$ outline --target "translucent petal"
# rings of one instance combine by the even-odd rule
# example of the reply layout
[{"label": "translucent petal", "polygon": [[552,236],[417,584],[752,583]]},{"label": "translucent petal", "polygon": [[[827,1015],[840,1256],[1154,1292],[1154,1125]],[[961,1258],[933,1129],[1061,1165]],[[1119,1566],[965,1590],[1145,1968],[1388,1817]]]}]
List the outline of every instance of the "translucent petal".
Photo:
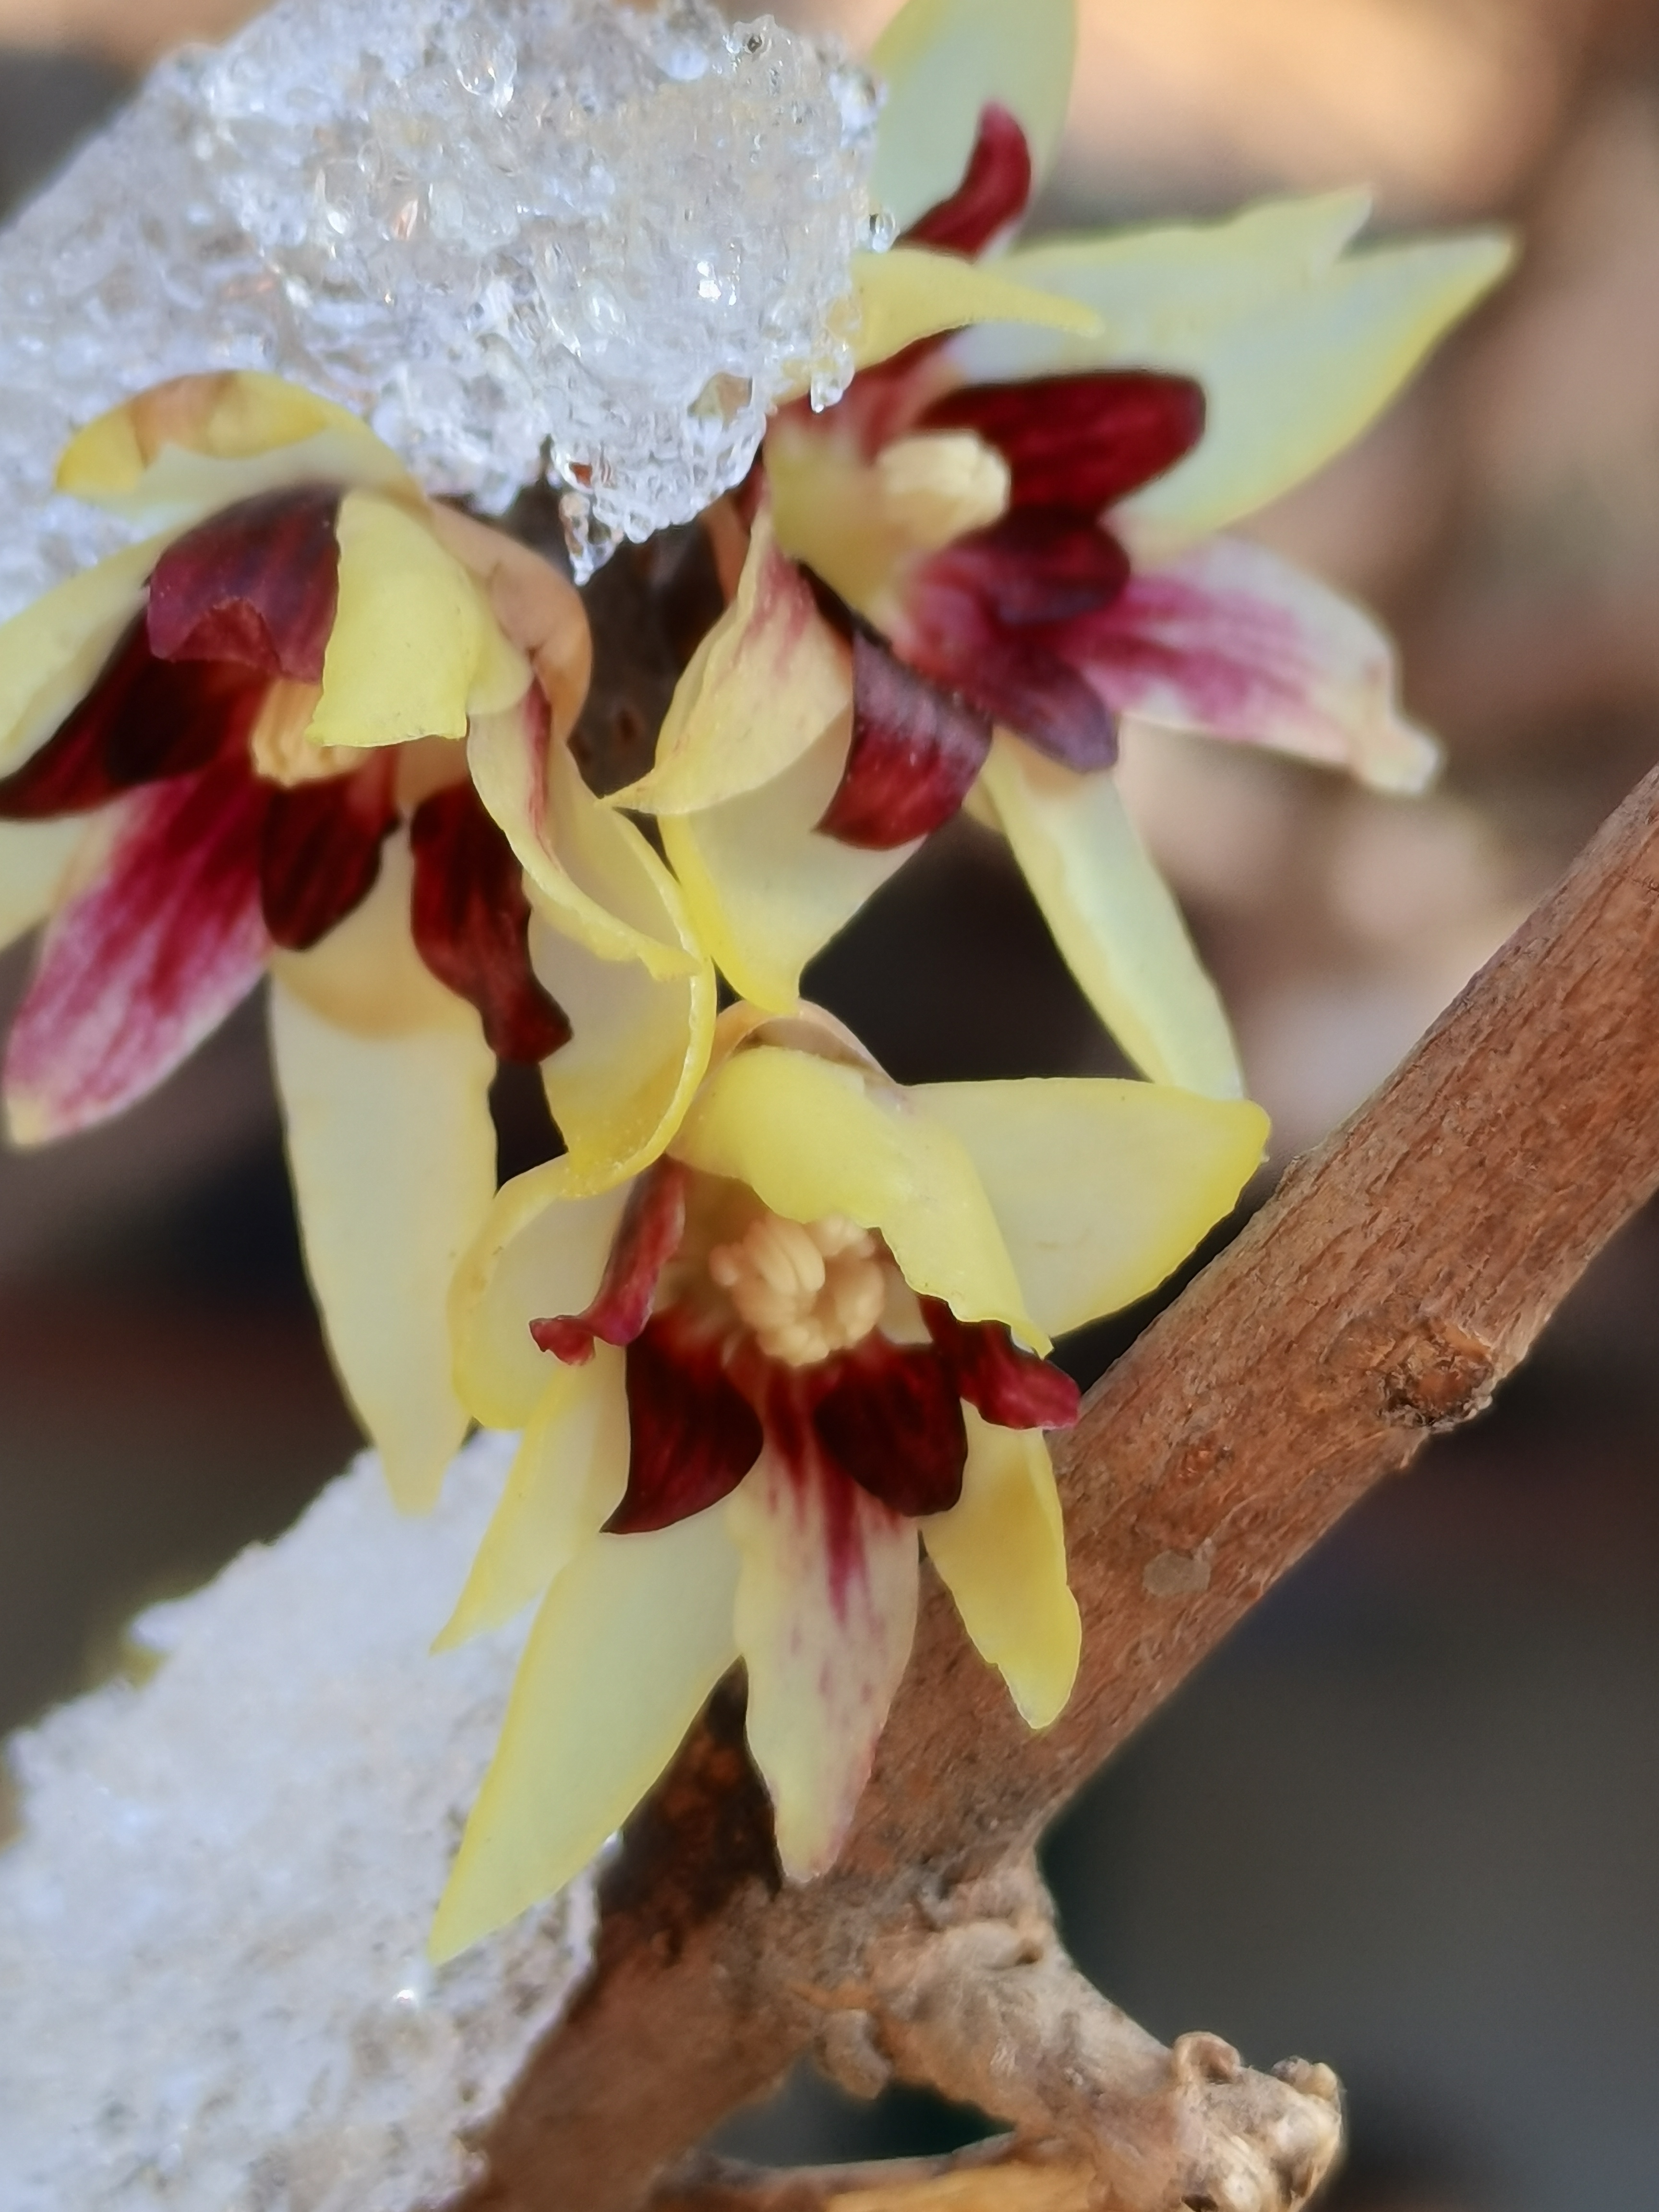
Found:
[{"label": "translucent petal", "polygon": [[770,1011],[787,1011],[799,998],[801,970],[915,851],[915,843],[884,851],[861,849],[814,832],[842,779],[850,738],[845,716],[795,763],[761,789],[696,814],[663,818],[664,847],[684,894],[696,933],[738,994]]},{"label": "translucent petal", "polygon": [[118,514],[161,525],[187,521],[268,489],[308,482],[413,490],[401,461],[356,416],[301,387],[260,372],[237,371],[184,377],[141,393],[87,425],[66,447],[57,470],[58,489]]},{"label": "translucent petal", "polygon": [[1123,1307],[1156,1287],[1231,1207],[1261,1160],[1269,1123],[1251,1101],[1212,1099],[1170,1086],[1109,1079],[1037,1079],[917,1086],[911,1095],[927,1116],[951,1128],[971,1158],[996,1217],[1033,1314],[1044,1329],[1055,1335]]},{"label": "translucent petal", "polygon": [[623,1496],[630,1460],[623,1354],[601,1343],[587,1364],[572,1367],[546,1358],[544,1393],[526,1425],[504,1491],[477,1552],[454,1612],[434,1648],[448,1649],[481,1632],[502,1625],[542,1593],[599,1533]]},{"label": "translucent petal", "polygon": [[667,815],[700,810],[757,788],[793,763],[848,708],[851,698],[851,658],[819,615],[805,580],[776,547],[769,516],[757,517],[736,594],[726,612],[705,637],[680,680],[658,738],[654,767],[642,780],[613,796],[611,804]]},{"label": "translucent petal", "polygon": [[475,580],[415,514],[398,504],[368,494],[352,493],[342,503],[337,526],[340,550],[338,608],[325,658],[322,693],[307,734],[313,744],[372,746],[427,737],[462,738],[470,715],[510,705],[527,688],[529,665],[502,640]]},{"label": "translucent petal", "polygon": [[520,1664],[496,1753],[470,1820],[430,1938],[434,1957],[447,1959],[571,1881],[633,1810],[667,1765],[708,1695],[737,1656],[732,1619],[738,1559],[719,1507],[659,1533],[595,1539],[558,1577],[543,1606]]},{"label": "translucent petal", "polygon": [[327,969],[333,937],[311,952],[285,956],[271,994],[271,1039],[307,1262],[341,1382],[381,1455],[395,1498],[408,1510],[428,1505],[468,1423],[452,1384],[445,1302],[457,1262],[486,1217],[495,1184],[495,1138],[487,1097],[495,1066],[472,1011],[433,982],[426,1024],[368,1035],[327,1018],[289,985]]},{"label": "translucent petal", "polygon": [[1200,228],[1124,234],[1060,243],[1011,254],[1000,266],[1023,283],[1054,289],[1097,310],[1105,336],[1091,343],[1031,339],[1027,333],[972,334],[960,343],[960,362],[975,380],[1114,364],[1184,372],[1203,384],[1209,409],[1205,437],[1189,458],[1115,510],[1139,559],[1156,559],[1252,513],[1305,478],[1359,435],[1390,401],[1443,334],[1503,276],[1513,257],[1508,239],[1487,233],[1382,247],[1335,259],[1358,203],[1351,195],[1255,209],[1227,223]]},{"label": "translucent petal", "polygon": [[590,793],[565,744],[548,741],[539,721],[514,707],[496,714],[474,716],[468,742],[468,764],[480,799],[511,843],[541,908],[563,931],[605,961],[641,960],[653,975],[686,976],[696,973],[700,962],[676,888],[640,831]]},{"label": "translucent petal", "polygon": [[735,1603],[736,1642],[748,1670],[747,1734],[750,1749],[773,1797],[779,1856],[788,1878],[805,1881],[828,1869],[845,1837],[913,1641],[919,1581],[915,1524],[896,1515],[849,1480],[820,1468],[791,1468],[769,1450],[729,1500],[724,1510],[742,1562]]},{"label": "translucent petal", "polygon": [[1221,537],[1195,545],[1167,565],[1142,571],[1104,613],[1078,627],[1089,634],[1089,648],[1073,654],[1115,711],[1142,720],[1255,742],[1348,769],[1375,789],[1414,793],[1427,786],[1440,763],[1438,745],[1400,713],[1395,654],[1389,638],[1364,611],[1265,550],[1244,540]]},{"label": "translucent petal", "polygon": [[0,626],[0,775],[13,773],[40,748],[89,690],[124,632],[143,607],[148,577],[168,538],[155,536],[68,579]]},{"label": "translucent petal", "polygon": [[21,823],[0,822],[0,949],[10,945],[51,914],[74,868],[76,851],[88,835],[99,836],[84,816],[53,821]]},{"label": "translucent petal", "polygon": [[860,317],[854,349],[856,367],[864,369],[887,360],[919,339],[982,323],[1030,324],[1082,338],[1098,337],[1101,320],[1091,306],[1064,296],[1058,289],[1026,283],[1001,272],[1013,266],[1012,258],[988,266],[924,248],[899,246],[884,253],[859,253],[854,257],[853,271]]},{"label": "translucent petal", "polygon": [[1200,964],[1175,901],[1135,834],[1109,772],[1078,775],[1000,731],[980,781],[1062,955],[1097,1013],[1134,1063],[1152,1079],[1224,1098],[1239,1097],[1244,1086],[1226,1016],[1213,986]]},{"label": "translucent petal", "polygon": [[1029,1315],[1006,1245],[970,1158],[954,1133],[906,1093],[850,1066],[792,1048],[760,1044],[735,1053],[708,1078],[672,1149],[694,1168],[745,1182],[777,1213],[807,1223],[838,1212],[882,1233],[908,1283],[919,1293],[944,1298],[962,1318],[1003,1320],[1036,1351],[1047,1351],[1048,1340]]},{"label": "translucent petal", "polygon": [[456,1270],[448,1300],[457,1389],[476,1418],[489,1426],[512,1430],[530,1419],[548,1383],[548,1356],[538,1348],[528,1332],[532,1319],[583,1311],[598,1289],[627,1197],[629,1185],[573,1195],[568,1158],[560,1158],[514,1178],[497,1193],[481,1228]]},{"label": "translucent petal", "polygon": [[717,1001],[714,969],[705,960],[690,974],[656,977],[639,962],[601,962],[574,938],[539,919],[532,921],[531,947],[533,969],[572,1021],[572,1041],[541,1065],[550,1109],[568,1147],[566,1164],[569,1190],[606,1188],[638,1171],[663,1150],[678,1127],[708,1062]]},{"label": "translucent petal", "polygon": [[960,1502],[952,1509],[920,1524],[928,1554],[950,1590],[967,1632],[981,1656],[1001,1672],[1022,1717],[1034,1729],[1048,1726],[1064,1708],[1075,1679],[1082,1639],[1079,1611],[1067,1583],[1062,1518],[1048,1445],[1041,1432],[992,1427],[969,1407],[964,1409],[969,1446]]},{"label": "translucent petal", "polygon": [[890,21],[872,49],[869,65],[886,86],[872,179],[872,197],[905,228],[955,190],[966,167],[983,107],[993,100],[1011,112],[1024,131],[1038,174],[1047,168],[1057,148],[1066,117],[1076,47],[1076,0],[1030,0],[1017,8],[1008,0],[910,0]]}]

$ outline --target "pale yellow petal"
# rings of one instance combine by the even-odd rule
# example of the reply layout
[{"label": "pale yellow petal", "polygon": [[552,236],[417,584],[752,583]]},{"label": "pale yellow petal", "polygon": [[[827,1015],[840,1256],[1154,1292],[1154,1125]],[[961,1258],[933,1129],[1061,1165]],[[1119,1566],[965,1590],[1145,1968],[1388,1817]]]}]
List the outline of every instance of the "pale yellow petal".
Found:
[{"label": "pale yellow petal", "polygon": [[657,979],[638,963],[602,963],[580,944],[538,919],[532,924],[531,947],[534,970],[572,1021],[571,1041],[542,1064],[541,1075],[550,1109],[568,1148],[566,1164],[570,1192],[604,1190],[634,1175],[659,1155],[672,1139],[708,1066],[718,999],[713,968],[706,963],[690,975]]},{"label": "pale yellow petal", "polygon": [[799,998],[801,971],[917,848],[915,842],[885,851],[858,848],[815,831],[844,773],[851,721],[845,716],[795,763],[762,789],[696,814],[663,819],[664,848],[685,896],[696,930],[728,982],[741,997],[770,1011],[787,1011]]},{"label": "pale yellow petal", "polygon": [[922,1111],[952,1131],[974,1162],[1035,1318],[1054,1335],[1125,1306],[1157,1287],[1230,1210],[1261,1161],[1269,1126],[1264,1112],[1250,1101],[1216,1100],[1166,1085],[1108,1079],[1036,1079],[918,1086],[912,1094]]},{"label": "pale yellow petal", "polygon": [[1079,300],[1097,310],[1099,329],[1083,339],[1030,326],[985,325],[966,331],[951,345],[952,358],[973,382],[991,382],[1118,365],[1160,362],[1175,351],[1201,348],[1212,331],[1245,319],[1322,279],[1369,218],[1371,195],[1359,188],[1265,202],[1214,222],[1060,234],[1010,252],[999,264],[1022,282]]},{"label": "pale yellow petal", "polygon": [[1379,247],[1337,258],[1359,200],[1341,196],[1253,210],[1222,225],[1069,240],[1010,255],[1001,265],[1018,282],[1055,290],[1098,311],[1103,336],[1094,343],[1030,342],[1026,334],[972,333],[959,344],[960,363],[974,380],[1115,364],[1186,373],[1203,384],[1206,403],[1206,434],[1189,457],[1115,510],[1139,559],[1161,558],[1264,506],[1321,467],[1373,422],[1440,338],[1504,276],[1514,256],[1507,237],[1480,233]]},{"label": "pale yellow petal", "polygon": [[84,816],[41,822],[0,822],[0,950],[9,945],[52,913],[66,882],[74,872],[77,850],[89,834],[96,837],[98,830]]},{"label": "pale yellow petal", "polygon": [[565,743],[544,740],[534,719],[514,707],[496,714],[474,716],[467,745],[468,764],[480,799],[508,839],[540,906],[558,927],[606,961],[641,960],[653,976],[694,975],[702,963],[674,885],[640,831],[590,793]]},{"label": "pale yellow petal", "polygon": [[477,1019],[468,1004],[437,981],[415,949],[409,926],[413,868],[407,830],[399,829],[383,844],[378,879],[367,898],[313,948],[302,953],[273,950],[270,968],[289,991],[325,1020],[365,1037],[395,1036],[435,1026],[452,1026],[471,1035]]},{"label": "pale yellow petal", "polygon": [[983,1421],[971,1407],[963,1407],[969,1443],[961,1499],[954,1508],[920,1523],[929,1557],[950,1590],[968,1634],[982,1657],[1001,1672],[1021,1716],[1034,1729],[1048,1727],[1065,1707],[1075,1680],[1082,1641],[1079,1614],[1067,1583],[1062,1517],[1047,1443],[1041,1431],[997,1428]]},{"label": "pale yellow petal", "polygon": [[919,1582],[916,1528],[838,1475],[805,1476],[767,1453],[732,1496],[724,1510],[742,1563],[735,1598],[736,1642],[748,1674],[747,1735],[750,1750],[773,1798],[779,1856],[786,1875],[799,1881],[823,1873],[833,1863],[847,1832],[913,1642]]},{"label": "pale yellow petal", "polygon": [[998,732],[980,782],[1065,960],[1099,1016],[1132,1060],[1152,1078],[1224,1098],[1239,1097],[1244,1086],[1230,1028],[1218,994],[1199,961],[1176,902],[1138,839],[1109,771],[1078,775],[1005,732]]},{"label": "pale yellow petal", "polygon": [[963,1319],[1001,1319],[1040,1352],[1049,1341],[1030,1316],[1000,1228],[969,1154],[954,1133],[910,1096],[854,1066],[794,1049],[757,1044],[736,1053],[708,1078],[671,1149],[694,1167],[747,1183],[774,1212],[805,1222],[838,1212],[882,1233],[908,1283],[921,1294],[944,1298]]},{"label": "pale yellow petal", "polygon": [[878,126],[872,194],[903,228],[955,191],[966,167],[984,106],[995,101],[1013,114],[1025,132],[1038,175],[1047,169],[1059,144],[1068,102],[1078,36],[1073,0],[908,0],[875,42],[869,65],[887,88]]},{"label": "pale yellow petal", "polygon": [[448,1649],[483,1631],[501,1626],[544,1593],[600,1529],[623,1498],[629,1470],[629,1433],[623,1352],[600,1343],[586,1364],[569,1366],[544,1354],[548,1376],[542,1396],[526,1427],[505,1489],[477,1552],[453,1613],[437,1639],[434,1649]]},{"label": "pale yellow petal", "polygon": [[556,1580],[537,1620],[518,1673],[496,1753],[473,1810],[430,1936],[436,1959],[452,1956],[565,1885],[584,1868],[662,1774],[708,1694],[737,1656],[732,1621],[738,1559],[719,1507],[659,1533],[594,1539]]},{"label": "pale yellow petal", "polygon": [[793,764],[851,704],[851,656],[818,613],[810,589],[798,568],[776,548],[769,517],[757,516],[735,599],[704,639],[680,680],[658,738],[654,766],[646,776],[611,798],[611,804],[666,815],[700,810],[756,789]]},{"label": "pale yellow petal", "polygon": [[347,1395],[381,1455],[393,1497],[407,1510],[429,1506],[468,1423],[451,1382],[445,1302],[456,1263],[486,1215],[495,1182],[495,1141],[488,1096],[495,1066],[476,1017],[392,1037],[364,1037],[326,1021],[279,983],[272,983],[271,1040],[307,1264],[336,1365]]},{"label": "pale yellow petal", "polygon": [[325,652],[321,695],[307,734],[313,744],[368,747],[426,737],[462,738],[471,714],[509,705],[528,685],[528,665],[502,639],[475,580],[415,514],[401,504],[356,491],[343,500],[338,518],[339,578],[337,612]]},{"label": "pale yellow petal", "polygon": [[58,489],[125,516],[160,522],[184,522],[268,489],[311,482],[376,487],[416,495],[402,463],[356,416],[301,388],[261,372],[234,371],[182,377],[142,392],[86,426],[66,447],[56,473]]},{"label": "pale yellow petal", "polygon": [[884,362],[920,339],[981,323],[1030,324],[1087,338],[1099,332],[1099,318],[1089,306],[1000,273],[1012,264],[983,264],[925,248],[897,246],[884,253],[860,252],[853,258],[853,273],[860,319],[854,345],[855,365],[863,369]]},{"label": "pale yellow petal", "polygon": [[598,1291],[628,1194],[626,1184],[596,1193],[573,1194],[570,1163],[562,1158],[514,1178],[496,1194],[481,1228],[456,1268],[448,1301],[456,1387],[473,1415],[486,1425],[512,1430],[530,1419],[547,1387],[550,1357],[536,1346],[528,1329],[532,1320],[581,1312]]},{"label": "pale yellow petal", "polygon": [[21,765],[55,731],[91,687],[123,634],[144,605],[149,575],[168,539],[164,533],[132,546],[66,580],[0,625],[0,775],[9,775]]}]

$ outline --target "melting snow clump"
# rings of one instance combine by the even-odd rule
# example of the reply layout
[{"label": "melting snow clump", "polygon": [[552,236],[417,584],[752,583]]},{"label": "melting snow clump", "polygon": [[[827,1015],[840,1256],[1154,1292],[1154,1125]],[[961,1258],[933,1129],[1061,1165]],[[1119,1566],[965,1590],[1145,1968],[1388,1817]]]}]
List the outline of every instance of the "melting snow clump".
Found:
[{"label": "melting snow clump", "polygon": [[793,389],[833,399],[850,377],[850,255],[876,241],[866,187],[877,104],[873,85],[836,46],[758,21],[730,26],[708,0],[665,0],[655,12],[597,0],[280,0],[216,50],[191,49],[160,66],[134,103],[0,238],[0,617],[117,541],[100,519],[49,495],[52,464],[71,430],[135,389],[177,374],[235,366],[280,372],[367,415],[429,489],[499,509],[544,469],[560,483],[578,569],[586,572],[618,540],[688,519],[745,474],[771,405]]},{"label": "melting snow clump", "polygon": [[8,2212],[393,2212],[447,2203],[472,2172],[464,2132],[489,2117],[586,1967],[594,1909],[586,1882],[440,1971],[425,1963],[424,1936],[498,1725],[520,1639],[491,1637],[434,1658],[426,1648],[452,1603],[506,1471],[504,1439],[482,1437],[461,1455],[430,1518],[398,1516],[372,1460],[360,1462],[275,1546],[251,1548],[198,1595],[143,1615],[136,1632],[167,1656],[145,1687],[116,1683],[61,1710],[9,1747],[23,1798],[23,1832],[0,1856],[0,1984],[5,2010],[0,2073],[0,2205]]}]

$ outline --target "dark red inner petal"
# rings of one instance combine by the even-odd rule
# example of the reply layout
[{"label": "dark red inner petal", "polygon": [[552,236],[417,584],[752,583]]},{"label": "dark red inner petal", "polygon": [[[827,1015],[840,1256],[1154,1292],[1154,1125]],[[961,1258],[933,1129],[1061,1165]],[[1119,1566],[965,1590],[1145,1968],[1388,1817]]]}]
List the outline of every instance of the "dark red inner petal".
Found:
[{"label": "dark red inner petal", "polygon": [[1074,1425],[1080,1407],[1078,1385],[1060,1370],[1014,1343],[1008,1328],[999,1322],[960,1321],[944,1301],[925,1297],[920,1301],[925,1322],[950,1374],[953,1388],[989,1422],[1007,1428],[1064,1428]]},{"label": "dark red inner petal", "polygon": [[1000,451],[1011,465],[1013,505],[1060,505],[1096,514],[1164,473],[1198,444],[1205,427],[1206,401],[1201,386],[1185,376],[1139,370],[1123,370],[961,387],[927,404],[918,419],[918,429],[971,429]]},{"label": "dark red inner petal", "polygon": [[755,1464],[763,1444],[760,1419],[724,1370],[721,1332],[697,1326],[682,1309],[672,1308],[651,1319],[627,1346],[626,1373],[631,1437],[629,1480],[623,1500],[605,1526],[611,1534],[630,1534],[662,1528],[690,1516],[729,1494]]},{"label": "dark red inner petal", "polygon": [[962,181],[952,194],[927,211],[904,234],[902,243],[974,257],[1025,211],[1033,184],[1033,167],[1026,136],[1012,114],[1000,105],[990,103],[981,112],[975,143]]},{"label": "dark red inner petal", "polygon": [[432,794],[417,809],[410,825],[414,861],[411,922],[415,944],[429,970],[445,985],[478,1009],[488,1043],[501,1060],[538,1063],[568,1042],[569,1020],[532,971],[527,945],[531,910],[519,860],[468,780]]},{"label": "dark red inner petal", "polygon": [[1110,767],[1117,757],[1117,728],[1112,714],[1090,684],[1048,641],[1042,629],[1029,628],[1004,629],[972,593],[930,587],[924,605],[913,594],[911,636],[905,644],[905,658],[941,684],[954,689],[988,714],[1063,764],[1082,773]]},{"label": "dark red inner petal", "polygon": [[268,678],[244,666],[208,661],[176,665],[157,659],[149,647],[142,616],[130,626],[89,691],[45,744],[10,776],[0,781],[0,819],[41,819],[87,811],[140,785],[193,772],[246,744],[268,689]]},{"label": "dark red inner petal", "polygon": [[269,791],[259,852],[262,912],[274,943],[291,951],[308,950],[361,904],[379,878],[382,844],[397,821],[395,755],[390,749],[368,756],[363,766],[348,775]]},{"label": "dark red inner petal", "polygon": [[984,528],[963,535],[930,557],[917,586],[922,594],[937,592],[970,597],[998,625],[1024,629],[1065,622],[1106,606],[1121,595],[1131,577],[1129,557],[1113,535],[1093,520],[1066,507],[1045,506],[1015,509]]},{"label": "dark red inner petal", "polygon": [[988,755],[992,732],[988,715],[908,667],[879,640],[860,629],[854,634],[854,711],[852,745],[841,781],[817,828],[855,848],[891,849],[933,831],[957,813]]},{"label": "dark red inner petal", "polygon": [[628,1196],[597,1294],[581,1314],[532,1320],[529,1328],[538,1346],[570,1365],[588,1361],[595,1338],[617,1346],[633,1343],[647,1327],[662,1269],[678,1249],[684,1234],[689,1172],[682,1164],[665,1155],[636,1179]]},{"label": "dark red inner petal", "polygon": [[174,542],[161,556],[150,580],[147,623],[151,648],[163,660],[230,660],[265,672],[312,683],[319,682],[337,604],[338,550],[336,526],[342,495],[337,488],[303,487],[261,494],[216,514]]},{"label": "dark red inner petal", "polygon": [[811,1427],[825,1455],[836,1468],[894,1510],[911,1517],[947,1510],[959,1498],[968,1444],[959,1394],[945,1361],[933,1346],[895,1345],[878,1332],[811,1373],[823,1377],[811,1412]]}]

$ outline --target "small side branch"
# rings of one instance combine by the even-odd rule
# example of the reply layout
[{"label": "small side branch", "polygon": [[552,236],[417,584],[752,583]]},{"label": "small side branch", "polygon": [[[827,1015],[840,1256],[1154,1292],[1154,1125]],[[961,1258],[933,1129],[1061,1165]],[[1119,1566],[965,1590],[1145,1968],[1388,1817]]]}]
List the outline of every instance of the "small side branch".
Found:
[{"label": "small side branch", "polygon": [[[1040,1738],[1023,1730],[936,1589],[924,1607],[914,1660],[842,1865],[806,1890],[777,1889],[738,1760],[720,1757],[719,1726],[698,1735],[665,1796],[675,1818],[641,1827],[636,1881],[618,1889],[602,1923],[598,1969],[583,2001],[551,2037],[482,2146],[489,2166],[466,2212],[626,2212],[732,2107],[765,2094],[823,2034],[827,2009],[859,2010],[878,1990],[894,2062],[970,2096],[991,2058],[942,2038],[924,2048],[884,1966],[938,1930],[941,1904],[1022,1866],[1051,1815],[1253,1604],[1375,1481],[1406,1465],[1427,1437],[1481,1408],[1595,1253],[1659,1181],[1659,773],[1644,781],[1572,870],[1380,1091],[1338,1135],[1291,1170],[1270,1205],[1103,1380],[1058,1456],[1085,1638],[1083,1673],[1067,1714]],[[1093,2053],[1069,2111],[1131,2112],[1160,2063],[1067,1984],[1057,1961],[1045,1996]],[[1300,2106],[1286,2106],[1283,2145],[1266,2154],[1268,2180],[1293,2192],[1316,2158],[1316,2131]],[[1266,2076],[1201,2081],[1196,2107],[1218,2123]],[[1177,2045],[1188,2067],[1225,2076],[1231,2062],[1210,2043]],[[1181,2199],[1143,2192],[1130,2202],[1174,2212]],[[651,1835],[672,1849],[649,1881]],[[1322,2075],[1299,2085],[1312,2105],[1326,2103]]]}]

